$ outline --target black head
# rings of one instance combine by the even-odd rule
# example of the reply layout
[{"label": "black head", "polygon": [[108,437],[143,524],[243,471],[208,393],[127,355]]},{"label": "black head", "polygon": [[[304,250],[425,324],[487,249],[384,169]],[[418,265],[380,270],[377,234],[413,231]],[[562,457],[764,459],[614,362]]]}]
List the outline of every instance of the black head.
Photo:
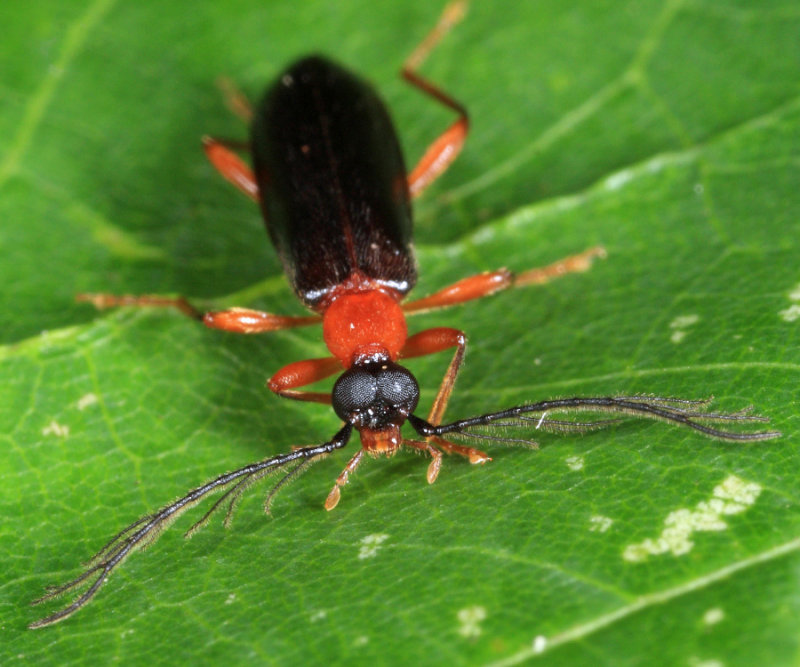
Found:
[{"label": "black head", "polygon": [[354,366],[343,373],[335,383],[332,394],[332,405],[338,416],[358,429],[363,429],[379,431],[392,426],[401,426],[416,407],[419,399],[419,387],[415,378],[408,370],[389,360],[383,361],[370,361]]}]

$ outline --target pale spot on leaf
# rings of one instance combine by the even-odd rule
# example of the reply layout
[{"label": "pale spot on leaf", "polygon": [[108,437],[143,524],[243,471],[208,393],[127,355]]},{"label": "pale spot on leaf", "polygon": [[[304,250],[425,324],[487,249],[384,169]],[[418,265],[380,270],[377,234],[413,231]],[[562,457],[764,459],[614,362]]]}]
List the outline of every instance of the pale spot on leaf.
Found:
[{"label": "pale spot on leaf", "polygon": [[718,623],[723,620],[725,615],[723,610],[715,607],[707,610],[703,616],[703,623],[710,626]]},{"label": "pale spot on leaf", "polygon": [[459,610],[457,615],[460,625],[458,631],[463,637],[472,638],[479,636],[482,632],[479,624],[487,617],[487,613],[484,607],[476,605]]},{"label": "pale spot on leaf", "polygon": [[590,518],[590,531],[603,533],[607,531],[613,523],[613,519],[603,516],[597,515]]},{"label": "pale spot on leaf", "polygon": [[67,437],[69,434],[69,426],[60,424],[53,419],[46,427],[42,429],[42,435],[47,436],[53,435],[59,437]]},{"label": "pale spot on leaf", "polygon": [[617,190],[620,188],[632,179],[634,175],[630,170],[622,170],[608,177],[605,181],[605,187],[609,190]]},{"label": "pale spot on leaf", "polygon": [[86,394],[79,399],[77,403],[77,408],[81,411],[90,406],[97,403],[99,399],[95,394],[90,392]]},{"label": "pale spot on leaf", "polygon": [[686,329],[692,326],[698,322],[700,318],[697,314],[689,314],[685,315],[681,315],[676,317],[670,322],[669,327],[673,330],[670,336],[671,342],[678,344],[686,337],[687,333]]},{"label": "pale spot on leaf", "polygon": [[584,458],[580,456],[570,456],[566,458],[566,463],[570,470],[577,471],[583,469],[584,465]]},{"label": "pale spot on leaf", "polygon": [[651,555],[663,554],[668,552],[675,556],[684,555],[693,548],[694,542],[690,539],[694,532],[707,531],[721,531],[727,528],[723,516],[741,513],[755,502],[763,488],[759,485],[731,475],[713,490],[711,500],[699,502],[693,510],[683,508],[670,512],[664,521],[664,528],[660,536],[654,539],[649,538],[640,543],[628,545],[623,552],[623,559],[633,562],[640,562],[645,560]]},{"label": "pale spot on leaf", "polygon": [[695,656],[690,656],[688,660],[688,664],[692,667],[726,667],[722,661],[714,659],[702,659]]},{"label": "pale spot on leaf", "polygon": [[360,542],[361,546],[359,551],[358,558],[363,559],[374,557],[377,553],[381,544],[389,537],[388,534],[372,534],[364,537]]},{"label": "pale spot on leaf", "polygon": [[690,314],[688,315],[683,315],[675,317],[670,324],[670,328],[676,329],[680,329],[688,327],[693,325],[697,323],[700,319],[698,315],[694,314]]},{"label": "pale spot on leaf", "polygon": [[800,304],[792,304],[789,308],[779,311],[779,315],[784,321],[789,322],[793,322],[800,319]]},{"label": "pale spot on leaf", "polygon": [[681,342],[686,335],[686,331],[681,330],[677,330],[672,333],[670,337],[670,341],[676,344]]}]

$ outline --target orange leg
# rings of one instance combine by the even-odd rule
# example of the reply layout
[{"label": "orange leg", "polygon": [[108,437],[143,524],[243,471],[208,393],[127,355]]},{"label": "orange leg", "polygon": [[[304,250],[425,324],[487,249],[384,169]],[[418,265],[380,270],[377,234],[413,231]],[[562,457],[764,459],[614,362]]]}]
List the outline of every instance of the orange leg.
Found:
[{"label": "orange leg", "polygon": [[330,393],[299,391],[295,388],[301,387],[326,378],[344,369],[339,360],[333,357],[322,358],[305,360],[291,363],[278,370],[268,381],[268,387],[278,395],[296,400],[316,402],[330,405],[332,400]]},{"label": "orange leg", "polygon": [[437,478],[441,467],[442,459],[442,453],[428,442],[408,439],[403,439],[402,444],[429,454],[432,459],[427,471],[426,478],[429,484],[433,484]]},{"label": "orange leg", "polygon": [[203,146],[207,157],[211,163],[224,178],[257,203],[259,199],[258,188],[255,177],[250,167],[235,153],[233,149],[248,149],[250,145],[204,136],[203,141]]},{"label": "orange leg", "polygon": [[581,253],[569,256],[545,267],[531,269],[515,275],[513,282],[514,286],[538,285],[546,283],[569,273],[584,272],[591,268],[594,259],[604,259],[608,254],[602,246],[596,246]]},{"label": "orange leg", "polygon": [[[221,175],[241,191],[255,201],[259,201],[258,189],[255,177],[251,169],[234,151],[250,151],[250,146],[249,142],[227,140],[203,136],[203,143],[204,150],[209,160]],[[236,115],[249,124],[252,120],[253,114],[252,106],[247,98],[228,77],[220,77],[217,82],[225,100],[227,107]]]},{"label": "orange leg", "polygon": [[204,313],[196,308],[183,297],[166,297],[154,295],[120,295],[86,293],[76,295],[76,301],[92,303],[97,309],[105,309],[115,307],[168,307],[173,308],[193,319],[200,320],[209,328],[244,334],[260,333],[316,324],[322,320],[319,316],[284,316],[243,308],[232,308],[227,310]]},{"label": "orange leg", "polygon": [[486,272],[465,278],[428,296],[403,304],[402,309],[407,313],[413,313],[448,307],[472,300],[488,296],[509,287],[513,284],[513,276],[507,269],[501,269],[493,272]]},{"label": "orange leg", "polygon": [[227,310],[206,313],[202,318],[203,323],[210,328],[245,334],[260,333],[316,324],[322,320],[319,316],[282,316],[256,310],[235,307]]},{"label": "orange leg", "polygon": [[463,0],[458,0],[446,6],[437,24],[407,59],[401,69],[401,76],[409,83],[447,107],[458,113],[459,117],[434,141],[408,176],[409,189],[412,197],[416,197],[446,170],[461,150],[469,129],[468,115],[464,106],[434,85],[418,75],[416,71],[439,41],[464,15],[467,3]]},{"label": "orange leg", "polygon": [[252,121],[253,115],[252,105],[246,96],[236,85],[230,78],[222,76],[217,79],[216,83],[223,95],[226,105],[231,112],[248,124]]},{"label": "orange leg", "polygon": [[363,457],[365,449],[359,449],[350,460],[344,469],[337,478],[334,486],[330,492],[324,504],[325,509],[329,511],[335,508],[340,499],[341,493],[341,488],[348,483],[350,475],[355,472]]},{"label": "orange leg", "polygon": [[[453,347],[457,348],[445,374],[428,416],[428,422],[434,425],[440,424],[456,381],[458,373],[463,362],[466,346],[466,336],[459,330],[448,328],[432,328],[409,337],[400,355],[401,359],[427,355]],[[472,464],[484,463],[492,459],[481,450],[452,443],[439,437],[427,438],[449,454],[457,454],[467,457]],[[436,478],[440,466],[435,457],[428,469],[428,480],[431,484]],[[407,443],[414,448],[429,450],[433,447],[426,442],[425,447],[418,447],[414,440]]]},{"label": "orange leg", "polygon": [[453,388],[465,353],[466,345],[466,338],[463,332],[456,329],[440,327],[426,330],[409,337],[400,354],[400,358],[410,358],[420,356],[425,356],[454,347],[457,348],[443,379],[438,393],[429,413],[428,420],[431,424],[436,425],[440,423]]},{"label": "orange leg", "polygon": [[100,293],[82,293],[75,296],[75,301],[91,303],[99,310],[115,307],[165,307],[174,308],[183,314],[193,319],[203,321],[205,315],[193,306],[183,297],[166,297],[154,295],[115,295]]},{"label": "orange leg", "polygon": [[471,464],[483,464],[492,460],[486,453],[476,448],[456,444],[437,436],[431,436],[431,440],[438,446],[449,454],[458,454],[468,459]]},{"label": "orange leg", "polygon": [[448,307],[487,296],[511,287],[519,287],[536,284],[542,284],[570,273],[587,271],[595,258],[603,258],[607,255],[605,249],[598,246],[578,254],[566,257],[545,267],[531,269],[515,275],[504,268],[493,272],[486,272],[465,278],[426,297],[403,304],[402,309],[407,313],[414,313]]}]

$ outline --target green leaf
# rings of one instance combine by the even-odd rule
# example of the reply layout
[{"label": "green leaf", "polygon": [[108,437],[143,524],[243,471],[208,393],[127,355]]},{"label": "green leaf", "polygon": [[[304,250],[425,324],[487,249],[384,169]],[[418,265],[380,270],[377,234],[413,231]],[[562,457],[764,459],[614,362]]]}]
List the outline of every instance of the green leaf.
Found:
[{"label": "green leaf", "polygon": [[[2,561],[0,663],[186,663],[511,664],[541,658],[552,664],[796,664],[798,652],[800,515],[797,476],[800,297],[800,13],[791,2],[478,3],[426,63],[423,72],[469,106],[473,129],[463,155],[416,206],[421,296],[475,271],[506,266],[519,271],[603,243],[609,257],[586,273],[411,320],[411,330],[450,325],[468,332],[471,348],[447,415],[454,418],[553,396],[649,393],[702,398],[714,394],[718,408],[731,412],[752,404],[786,435],[778,440],[749,444],[720,443],[661,424],[634,422],[584,436],[541,436],[541,451],[492,447],[492,463],[477,468],[449,456],[435,485],[425,484],[426,461],[410,454],[364,463],[333,513],[321,509],[326,493],[355,447],[316,466],[279,496],[268,519],[253,492],[226,533],[216,520],[188,543],[181,538],[187,517],[152,548],[131,558],[86,609],[55,627],[33,632],[26,625],[57,607],[28,608],[46,585],[71,579],[85,560],[122,526],[225,470],[331,436],[339,424],[329,409],[274,398],[263,381],[285,363],[326,353],[315,328],[244,338],[207,330],[171,312],[118,310],[99,313],[72,300],[81,291],[184,294],[204,304],[252,306],[300,314],[254,207],[214,175],[200,152],[201,135],[244,137],[245,129],[225,108],[214,80],[227,75],[254,98],[290,59],[309,51],[326,52],[374,81],[393,109],[410,163],[452,118],[396,78],[397,67],[438,16],[437,3],[303,2],[42,2],[0,8],[0,238],[2,282],[0,548]],[[439,355],[411,363],[429,404],[448,359]],[[694,532],[666,531],[678,553],[652,554],[669,518],[688,520]],[[751,491],[737,501],[719,500],[733,487]]]}]

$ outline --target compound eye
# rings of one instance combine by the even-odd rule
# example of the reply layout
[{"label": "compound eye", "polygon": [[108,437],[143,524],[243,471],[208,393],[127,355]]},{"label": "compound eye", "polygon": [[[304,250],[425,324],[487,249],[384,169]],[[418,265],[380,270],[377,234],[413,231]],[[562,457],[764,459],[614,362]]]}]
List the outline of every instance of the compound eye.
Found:
[{"label": "compound eye", "polygon": [[379,396],[390,405],[406,409],[410,412],[416,407],[419,396],[419,387],[413,375],[403,367],[394,365],[381,371],[377,379],[377,385]]},{"label": "compound eye", "polygon": [[332,404],[337,415],[345,421],[349,421],[350,415],[355,412],[369,408],[374,402],[378,393],[378,381],[369,371],[359,368],[352,368],[341,375],[335,383],[332,394]]}]

